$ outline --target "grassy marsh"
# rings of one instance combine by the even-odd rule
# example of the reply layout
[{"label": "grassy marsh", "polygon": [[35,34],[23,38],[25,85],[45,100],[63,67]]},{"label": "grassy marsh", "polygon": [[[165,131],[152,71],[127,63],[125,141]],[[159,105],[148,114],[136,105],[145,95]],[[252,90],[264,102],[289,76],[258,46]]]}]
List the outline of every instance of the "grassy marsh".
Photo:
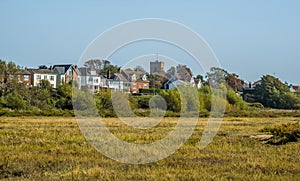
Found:
[{"label": "grassy marsh", "polygon": [[[220,129],[212,143],[202,150],[198,150],[201,135],[207,120],[206,118],[200,118],[193,134],[186,144],[176,152],[165,159],[154,163],[139,165],[120,163],[104,156],[96,151],[85,139],[81,133],[74,118],[52,117],[24,117],[18,118],[0,117],[0,179],[41,180],[163,180],[257,180],[300,180],[300,142],[294,142],[278,146],[265,144],[249,137],[252,135],[261,134],[260,130],[267,126],[271,126],[295,122],[297,118],[290,117],[278,118],[225,118]],[[165,118],[156,128],[148,130],[144,133],[128,127],[115,118],[105,118],[105,122],[113,133],[122,140],[139,143],[146,143],[160,139],[165,136],[176,124],[176,118]]]}]

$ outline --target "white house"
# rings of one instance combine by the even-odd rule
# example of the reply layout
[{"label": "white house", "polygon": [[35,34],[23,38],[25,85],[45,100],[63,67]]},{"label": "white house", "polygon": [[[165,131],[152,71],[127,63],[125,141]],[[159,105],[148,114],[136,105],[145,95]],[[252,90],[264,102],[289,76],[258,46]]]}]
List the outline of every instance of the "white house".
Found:
[{"label": "white house", "polygon": [[79,67],[80,75],[80,89],[84,87],[85,87],[89,88],[91,92],[98,92],[101,87],[105,87],[106,85],[106,80],[104,77],[97,74],[96,70],[90,68],[84,67],[80,68]]},{"label": "white house", "polygon": [[57,82],[57,76],[52,70],[46,69],[28,69],[28,70],[31,74],[31,85],[36,86],[38,86],[39,85],[41,80],[48,80],[50,82],[50,86],[53,88],[56,88]]},{"label": "white house", "polygon": [[114,90],[114,91],[123,92],[124,86],[124,82],[121,80],[108,79],[107,78],[106,83],[107,88]]}]

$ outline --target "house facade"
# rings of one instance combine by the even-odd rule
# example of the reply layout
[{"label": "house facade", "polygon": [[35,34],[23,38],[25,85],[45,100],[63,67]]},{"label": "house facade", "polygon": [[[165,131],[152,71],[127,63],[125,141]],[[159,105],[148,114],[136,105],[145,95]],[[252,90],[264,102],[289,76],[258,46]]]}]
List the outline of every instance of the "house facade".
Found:
[{"label": "house facade", "polygon": [[62,65],[55,65],[49,69],[53,70],[56,75],[57,73],[57,81],[58,85],[62,85],[64,83],[68,83],[72,81],[77,81],[75,82],[80,83],[80,73],[77,66],[75,66],[71,64],[66,64]]},{"label": "house facade", "polygon": [[84,88],[84,87],[89,89],[90,91],[95,93],[99,91],[101,88],[106,86],[106,80],[104,77],[97,74],[96,70],[95,70],[91,68],[83,67],[78,69],[80,72],[79,81],[80,79],[80,89]]},{"label": "house facade", "polygon": [[21,70],[16,73],[18,80],[19,83],[23,83],[27,85],[27,86],[31,86],[32,84],[32,75],[30,71],[29,72],[27,68],[23,69],[25,70]]},{"label": "house facade", "polygon": [[115,75],[119,78],[116,80],[123,80],[123,82],[124,88],[123,86],[124,92],[128,91],[130,93],[139,93],[139,89],[149,89],[149,82],[147,79],[147,78],[146,74],[140,71],[126,70],[121,70],[119,74]]},{"label": "house facade", "polygon": [[34,86],[39,86],[41,80],[48,80],[50,82],[50,86],[53,88],[56,88],[57,86],[57,76],[52,70],[46,69],[28,69],[31,75],[31,85]]}]

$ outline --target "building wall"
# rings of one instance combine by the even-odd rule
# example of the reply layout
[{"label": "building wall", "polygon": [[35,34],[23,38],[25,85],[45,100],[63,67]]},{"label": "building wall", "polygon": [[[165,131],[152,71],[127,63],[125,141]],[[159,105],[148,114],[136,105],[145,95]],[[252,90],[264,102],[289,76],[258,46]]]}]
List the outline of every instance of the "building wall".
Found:
[{"label": "building wall", "polygon": [[26,75],[22,74],[20,75],[18,75],[18,81],[24,83],[29,86],[31,85],[31,78],[32,80],[31,76],[32,78],[31,74],[24,74]]},{"label": "building wall", "polygon": [[150,72],[151,74],[156,72],[159,73],[163,72],[164,70],[164,62],[154,61],[156,62],[150,62]]},{"label": "building wall", "polygon": [[[57,76],[54,74],[43,74],[35,73],[34,75],[33,73],[32,81],[33,79],[32,84],[34,86],[38,86],[38,85],[41,79],[42,80],[47,80],[49,81],[52,88],[56,88],[57,86]],[[50,77],[53,76],[53,78]]]},{"label": "building wall", "polygon": [[104,84],[100,76],[93,76],[89,75],[91,76],[80,76],[81,78],[80,86],[83,87],[87,87],[89,88],[91,92],[95,92],[99,91],[99,89],[105,85],[102,84]]},{"label": "building wall", "polygon": [[116,91],[123,92],[124,86],[124,82],[120,80],[113,80],[109,79],[107,80],[108,82],[108,88],[113,90]]},{"label": "building wall", "polygon": [[66,71],[65,76],[65,83],[69,83],[71,81],[77,81],[78,83],[78,75],[76,71],[71,67]]},{"label": "building wall", "polygon": [[139,89],[149,89],[149,82],[131,82],[131,86],[130,91],[132,93],[139,93]]}]

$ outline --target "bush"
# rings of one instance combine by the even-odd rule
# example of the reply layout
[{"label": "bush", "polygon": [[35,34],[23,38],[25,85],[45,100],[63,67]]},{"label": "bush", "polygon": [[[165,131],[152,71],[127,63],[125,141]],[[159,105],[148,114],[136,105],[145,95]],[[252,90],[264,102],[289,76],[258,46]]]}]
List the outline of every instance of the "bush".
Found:
[{"label": "bush", "polygon": [[259,103],[260,102],[256,102],[254,103],[250,103],[249,106],[252,107],[262,109],[264,108],[263,104]]},{"label": "bush", "polygon": [[242,110],[247,109],[247,104],[243,101],[242,97],[232,90],[228,90],[227,93],[227,99],[229,103],[230,104],[234,106],[234,108],[239,109],[237,110]]},{"label": "bush", "polygon": [[26,102],[24,101],[22,96],[18,94],[14,93],[8,93],[10,94],[6,95],[6,107],[16,110],[18,110],[25,109],[26,107]]},{"label": "bush", "polygon": [[272,138],[267,142],[268,144],[279,145],[285,144],[289,142],[296,142],[300,136],[300,123],[299,121],[295,123],[290,123],[277,126],[273,127],[267,127],[261,130],[263,132],[268,132],[272,134],[273,134],[273,138]]}]

